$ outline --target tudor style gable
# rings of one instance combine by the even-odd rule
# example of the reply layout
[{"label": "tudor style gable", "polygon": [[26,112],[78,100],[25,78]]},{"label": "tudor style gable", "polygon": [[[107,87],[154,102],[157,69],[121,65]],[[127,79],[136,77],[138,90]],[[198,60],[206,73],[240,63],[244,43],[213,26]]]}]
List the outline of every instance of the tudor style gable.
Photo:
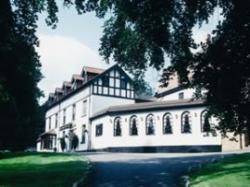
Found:
[{"label": "tudor style gable", "polygon": [[129,76],[117,65],[116,65],[114,66],[113,66],[109,69],[95,78],[93,81],[92,88],[92,94],[95,95],[99,95],[116,97],[134,99],[135,97],[133,82]]}]

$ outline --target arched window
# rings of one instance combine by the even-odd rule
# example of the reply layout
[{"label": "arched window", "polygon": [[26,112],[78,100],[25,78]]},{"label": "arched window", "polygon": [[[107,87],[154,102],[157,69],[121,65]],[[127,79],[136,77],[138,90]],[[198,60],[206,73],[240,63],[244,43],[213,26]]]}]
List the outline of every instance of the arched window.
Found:
[{"label": "arched window", "polygon": [[170,113],[166,113],[165,115],[164,113],[163,120],[163,134],[172,134],[173,133],[172,130],[172,125],[171,120],[172,118]]},{"label": "arched window", "polygon": [[201,112],[201,132],[204,132],[209,133],[211,130],[211,119],[209,117],[207,110],[203,110],[205,111]]},{"label": "arched window", "polygon": [[133,115],[135,116],[133,116],[130,118],[129,127],[130,131],[129,129],[129,134],[133,136],[139,135],[138,134],[138,123],[137,116]]},{"label": "arched window", "polygon": [[114,136],[121,136],[122,132],[121,125],[121,119],[122,118],[118,117],[116,119],[115,117],[114,124]]},{"label": "arched window", "polygon": [[181,132],[184,133],[189,133],[193,132],[191,130],[191,118],[190,113],[186,111],[186,112],[183,113],[181,117]]},{"label": "arched window", "polygon": [[146,135],[154,135],[155,134],[154,119],[153,115],[151,114],[149,114],[146,118]]}]

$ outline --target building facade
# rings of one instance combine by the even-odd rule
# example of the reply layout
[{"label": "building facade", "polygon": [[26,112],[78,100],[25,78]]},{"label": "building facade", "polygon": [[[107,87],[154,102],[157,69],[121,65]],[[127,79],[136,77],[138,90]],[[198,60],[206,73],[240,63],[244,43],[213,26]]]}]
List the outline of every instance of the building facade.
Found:
[{"label": "building facade", "polygon": [[208,118],[205,104],[202,100],[193,100],[194,89],[183,89],[177,85],[158,93],[154,99],[146,100],[142,100],[136,97],[132,79],[117,65],[115,65],[106,70],[88,67],[84,67],[80,75],[73,75],[70,82],[64,82],[61,88],[57,88],[54,93],[50,95],[47,102],[46,123],[45,132],[40,135],[37,144],[38,151],[68,151],[72,150],[81,151],[106,151],[161,152],[195,152],[218,151],[222,151],[222,137],[214,128],[217,124],[216,118]]}]

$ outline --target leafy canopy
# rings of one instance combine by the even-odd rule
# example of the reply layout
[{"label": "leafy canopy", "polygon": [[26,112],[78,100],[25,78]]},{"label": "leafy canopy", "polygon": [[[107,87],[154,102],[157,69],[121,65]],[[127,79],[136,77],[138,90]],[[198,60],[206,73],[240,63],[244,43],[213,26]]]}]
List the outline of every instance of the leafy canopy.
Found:
[{"label": "leafy canopy", "polygon": [[[195,88],[199,91],[202,89],[208,90],[203,98],[207,101],[210,113],[215,114],[221,121],[220,125],[222,132],[233,131],[240,134],[245,128],[250,129],[250,61],[250,48],[249,44],[250,34],[250,5],[249,1],[229,0],[159,0],[155,1],[149,0],[78,0],[74,1],[68,0],[64,2],[68,5],[74,4],[80,14],[90,11],[95,11],[98,17],[107,19],[104,25],[104,31],[101,41],[100,53],[107,60],[112,57],[119,63],[132,72],[143,71],[149,66],[154,67],[158,70],[164,68],[164,56],[166,55],[171,58],[171,65],[163,71],[162,83],[165,84],[171,73],[177,72],[183,85]],[[216,8],[220,8],[224,19],[213,32],[214,35],[207,38],[207,41],[200,45],[201,49],[198,53],[192,53],[191,50],[200,47],[194,43],[192,29],[196,24],[203,25],[214,12]],[[192,73],[192,79],[187,77]]]}]

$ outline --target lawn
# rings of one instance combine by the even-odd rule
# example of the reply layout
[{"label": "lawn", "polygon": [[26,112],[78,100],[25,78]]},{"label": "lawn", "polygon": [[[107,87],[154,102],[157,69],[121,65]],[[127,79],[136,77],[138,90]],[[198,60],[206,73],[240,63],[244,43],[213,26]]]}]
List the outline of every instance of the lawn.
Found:
[{"label": "lawn", "polygon": [[85,158],[83,156],[71,154],[42,153],[0,153],[0,187],[71,187],[74,182],[83,178],[86,182],[87,175],[91,169],[91,165],[89,161]]},{"label": "lawn", "polygon": [[190,174],[191,180],[191,187],[249,187],[250,185],[250,154],[246,152],[246,154],[235,155],[233,156],[227,157],[218,162],[213,164],[209,164],[206,166]]}]

